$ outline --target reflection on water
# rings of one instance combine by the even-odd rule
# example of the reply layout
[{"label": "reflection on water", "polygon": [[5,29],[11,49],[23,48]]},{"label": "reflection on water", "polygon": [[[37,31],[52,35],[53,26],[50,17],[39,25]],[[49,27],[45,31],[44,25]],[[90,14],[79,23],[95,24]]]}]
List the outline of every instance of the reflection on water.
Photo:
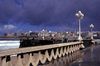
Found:
[{"label": "reflection on water", "polygon": [[74,53],[67,56],[61,58],[53,61],[47,64],[43,65],[44,66],[100,66],[100,45],[95,45],[97,46],[91,46],[91,47],[80,51],[74,52]]}]

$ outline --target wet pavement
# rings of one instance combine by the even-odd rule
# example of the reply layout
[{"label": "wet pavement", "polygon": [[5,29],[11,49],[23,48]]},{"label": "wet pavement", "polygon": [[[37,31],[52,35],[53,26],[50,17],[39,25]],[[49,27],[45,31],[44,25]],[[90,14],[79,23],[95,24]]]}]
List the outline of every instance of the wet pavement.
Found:
[{"label": "wet pavement", "polygon": [[100,66],[100,45],[94,45],[96,46],[92,46],[86,49],[75,52],[72,54],[70,54],[64,57],[60,58],[56,60],[54,60],[51,62],[44,65],[42,66]]},{"label": "wet pavement", "polygon": [[82,59],[72,64],[71,66],[100,66],[100,45],[95,45],[97,46],[90,46],[92,47],[87,50],[83,51],[84,53],[84,55],[80,58]]}]

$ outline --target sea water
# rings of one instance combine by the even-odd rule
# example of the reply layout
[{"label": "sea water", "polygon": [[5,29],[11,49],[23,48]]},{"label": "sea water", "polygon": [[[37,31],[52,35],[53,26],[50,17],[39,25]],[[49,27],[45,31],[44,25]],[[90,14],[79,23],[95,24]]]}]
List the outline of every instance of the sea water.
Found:
[{"label": "sea water", "polygon": [[18,39],[0,39],[0,50],[4,50],[9,49],[19,48],[20,42],[20,40]]}]

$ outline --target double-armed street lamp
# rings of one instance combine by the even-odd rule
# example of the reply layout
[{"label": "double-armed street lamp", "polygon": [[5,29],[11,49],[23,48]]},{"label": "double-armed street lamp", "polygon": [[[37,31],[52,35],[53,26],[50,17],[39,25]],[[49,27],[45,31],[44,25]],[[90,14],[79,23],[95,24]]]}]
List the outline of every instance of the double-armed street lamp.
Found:
[{"label": "double-armed street lamp", "polygon": [[91,39],[93,39],[93,31],[94,25],[92,24],[90,25],[91,31]]},{"label": "double-armed street lamp", "polygon": [[83,20],[84,15],[81,11],[77,11],[79,12],[75,14],[79,21],[79,35],[78,40],[82,40],[81,33],[81,22],[80,22],[82,18]]}]

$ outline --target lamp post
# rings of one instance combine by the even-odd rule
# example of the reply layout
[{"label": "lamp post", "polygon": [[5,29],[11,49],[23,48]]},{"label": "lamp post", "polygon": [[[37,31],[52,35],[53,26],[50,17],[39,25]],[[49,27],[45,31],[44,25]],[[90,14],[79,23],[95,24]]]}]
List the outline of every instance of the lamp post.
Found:
[{"label": "lamp post", "polygon": [[93,39],[93,31],[94,25],[92,24],[90,25],[91,31],[91,39]]},{"label": "lamp post", "polygon": [[78,40],[82,40],[81,33],[81,19],[83,19],[84,15],[81,11],[77,11],[79,12],[75,14],[79,21],[79,35]]},{"label": "lamp post", "polygon": [[91,31],[92,33],[94,26],[93,24],[92,24],[90,25]]}]

